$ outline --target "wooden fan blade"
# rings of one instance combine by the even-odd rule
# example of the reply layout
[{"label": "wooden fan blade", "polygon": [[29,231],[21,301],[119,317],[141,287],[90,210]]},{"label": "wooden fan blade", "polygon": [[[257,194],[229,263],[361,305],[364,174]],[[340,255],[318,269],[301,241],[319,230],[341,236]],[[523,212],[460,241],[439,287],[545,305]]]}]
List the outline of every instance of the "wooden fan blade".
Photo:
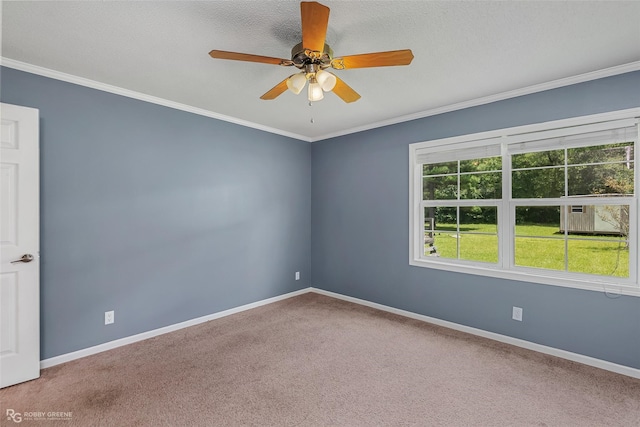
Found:
[{"label": "wooden fan blade", "polygon": [[322,4],[315,2],[301,2],[302,43],[304,48],[312,51],[323,52],[328,24],[330,9]]},{"label": "wooden fan blade", "polygon": [[248,54],[241,53],[216,50],[212,50],[209,54],[212,58],[253,62],[287,66],[293,65],[293,62],[291,60]]},{"label": "wooden fan blade", "polygon": [[344,101],[348,103],[354,102],[361,98],[361,96],[339,78],[336,75],[336,84],[332,91]]},{"label": "wooden fan blade", "polygon": [[388,51],[346,56],[339,58],[334,58],[331,62],[331,66],[336,69],[347,69],[373,67],[392,66],[407,65],[411,63],[414,57],[410,49],[406,49],[404,50]]},{"label": "wooden fan blade", "polygon": [[288,89],[287,84],[287,80],[291,77],[288,77],[279,83],[267,92],[260,97],[260,99],[267,100],[272,100],[274,99],[283,93]]}]

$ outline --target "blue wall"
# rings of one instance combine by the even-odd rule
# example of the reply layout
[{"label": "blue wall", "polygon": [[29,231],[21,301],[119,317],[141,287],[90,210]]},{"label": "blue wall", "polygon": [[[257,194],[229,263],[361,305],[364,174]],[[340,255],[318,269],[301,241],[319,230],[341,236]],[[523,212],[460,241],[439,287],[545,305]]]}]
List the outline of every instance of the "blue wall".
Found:
[{"label": "blue wall", "polygon": [[[1,101],[40,109],[41,155],[41,353],[43,359],[268,298],[310,286],[311,150],[307,143],[3,67],[1,76]],[[104,311],[115,310],[115,324],[104,326]],[[294,281],[294,271],[301,271],[302,280]]]},{"label": "blue wall", "polygon": [[[640,369],[640,298],[624,296],[612,300],[603,293],[498,279],[409,266],[408,188],[409,184],[408,144],[416,142],[640,106],[640,71],[538,93],[314,143],[312,147],[312,272],[313,286],[397,308],[590,356]],[[513,305],[524,308],[524,322],[510,320]]]},{"label": "blue wall", "polygon": [[[516,98],[315,143],[307,143],[6,68],[1,69],[2,102],[39,108],[41,120],[41,293],[42,359],[48,358],[310,286],[321,288],[398,308],[630,366],[640,369],[640,297],[607,298],[603,293],[495,279],[408,266],[408,143],[640,106],[640,71]],[[511,321],[511,306],[524,307],[524,322]],[[103,312],[114,309],[116,324],[103,326]],[[293,271],[302,271],[302,281],[294,282]]]}]

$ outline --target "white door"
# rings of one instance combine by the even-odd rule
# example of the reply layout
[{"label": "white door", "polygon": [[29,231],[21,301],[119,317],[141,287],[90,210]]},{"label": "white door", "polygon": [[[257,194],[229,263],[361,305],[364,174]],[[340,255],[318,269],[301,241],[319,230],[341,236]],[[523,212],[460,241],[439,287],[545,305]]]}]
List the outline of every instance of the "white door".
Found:
[{"label": "white door", "polygon": [[0,179],[0,255],[1,259],[0,270],[0,388],[39,377],[40,373],[39,318],[39,149],[39,110],[0,103],[1,132],[0,149],[1,174]]}]

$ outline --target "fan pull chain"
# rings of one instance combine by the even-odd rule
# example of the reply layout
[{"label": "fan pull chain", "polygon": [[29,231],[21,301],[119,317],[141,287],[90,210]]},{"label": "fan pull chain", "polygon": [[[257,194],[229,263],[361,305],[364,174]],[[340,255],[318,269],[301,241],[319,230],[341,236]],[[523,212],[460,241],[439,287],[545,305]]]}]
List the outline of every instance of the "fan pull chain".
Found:
[{"label": "fan pull chain", "polygon": [[[313,124],[314,124],[314,119],[312,114],[311,113],[310,123]],[[312,108],[312,103],[310,100],[308,104],[310,108],[311,106]]]}]

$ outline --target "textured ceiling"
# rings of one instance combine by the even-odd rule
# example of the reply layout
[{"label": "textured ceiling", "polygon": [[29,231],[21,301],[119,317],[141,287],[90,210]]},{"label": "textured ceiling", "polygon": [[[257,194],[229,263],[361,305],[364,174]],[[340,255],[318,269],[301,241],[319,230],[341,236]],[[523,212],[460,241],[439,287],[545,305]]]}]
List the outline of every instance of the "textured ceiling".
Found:
[{"label": "textured ceiling", "polygon": [[292,69],[271,65],[210,59],[208,51],[215,49],[289,58],[291,48],[301,40],[299,1],[114,2],[2,2],[2,56],[7,59],[73,75],[212,112],[311,141],[368,127],[451,105],[561,79],[640,61],[640,1],[476,2],[432,1],[321,1],[331,9],[327,40],[337,56],[410,48],[416,57],[410,66],[336,71],[337,75],[363,96],[359,101],[347,105],[332,93],[310,107],[303,93],[297,96],[287,91],[274,101],[260,101],[259,96],[292,73]]}]

